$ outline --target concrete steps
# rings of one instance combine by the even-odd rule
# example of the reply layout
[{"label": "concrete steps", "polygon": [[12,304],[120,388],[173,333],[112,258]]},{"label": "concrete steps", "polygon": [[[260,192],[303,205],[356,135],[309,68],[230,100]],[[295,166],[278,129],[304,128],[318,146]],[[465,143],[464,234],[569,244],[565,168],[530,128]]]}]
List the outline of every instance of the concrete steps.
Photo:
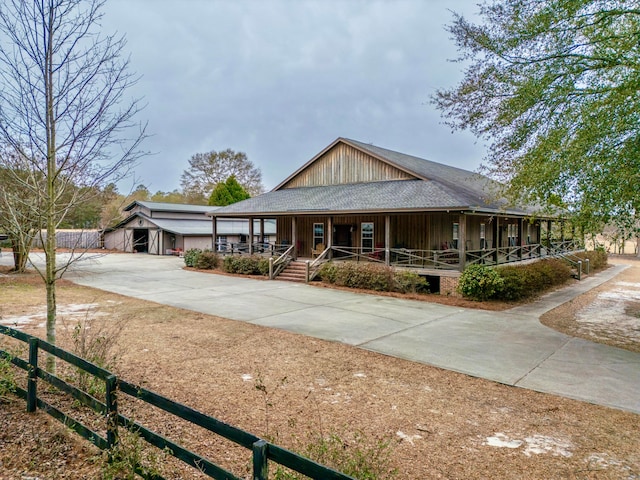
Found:
[{"label": "concrete steps", "polygon": [[278,280],[282,280],[287,281],[304,283],[306,280],[306,266],[304,261],[293,261],[275,278]]}]

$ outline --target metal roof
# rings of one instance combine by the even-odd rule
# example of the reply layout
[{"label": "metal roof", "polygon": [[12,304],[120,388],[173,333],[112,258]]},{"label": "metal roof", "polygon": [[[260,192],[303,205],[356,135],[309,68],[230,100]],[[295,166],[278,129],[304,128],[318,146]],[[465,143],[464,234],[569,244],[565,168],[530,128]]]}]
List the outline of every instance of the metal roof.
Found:
[{"label": "metal roof", "polygon": [[[212,235],[212,219],[204,216],[202,220],[196,219],[174,219],[152,218],[139,212],[137,212],[109,230],[110,231],[124,226],[136,218],[142,218],[162,230],[172,233],[185,236],[199,236]],[[249,235],[249,225],[247,219],[222,218],[217,220],[216,235]],[[276,231],[276,223],[274,219],[264,219],[264,235],[275,235]],[[254,234],[259,234],[259,220],[254,220]]]},{"label": "metal roof", "polygon": [[140,205],[152,211],[165,211],[181,213],[206,213],[214,210],[218,207],[214,207],[205,205],[197,205],[183,204],[160,202],[142,201],[136,200],[123,209],[126,211],[131,211],[136,205]]}]

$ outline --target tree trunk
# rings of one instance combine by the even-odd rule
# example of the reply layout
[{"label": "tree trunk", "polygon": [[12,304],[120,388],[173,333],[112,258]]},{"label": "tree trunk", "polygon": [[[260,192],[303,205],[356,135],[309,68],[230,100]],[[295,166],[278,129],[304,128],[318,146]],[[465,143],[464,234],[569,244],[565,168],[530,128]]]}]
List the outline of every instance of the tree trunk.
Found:
[{"label": "tree trunk", "polygon": [[[46,261],[45,278],[47,305],[46,338],[49,343],[56,344],[56,200],[57,165],[56,130],[56,124],[54,112],[54,96],[53,87],[54,83],[53,34],[55,28],[48,28],[47,46],[45,60],[46,125],[47,155],[47,170],[46,181],[47,185],[46,202],[46,226],[47,236],[45,244],[45,257]],[[55,373],[55,356],[47,355],[46,368],[49,373]],[[47,26],[54,27],[54,8],[50,8]]]},{"label": "tree trunk", "polygon": [[25,272],[28,256],[28,254],[20,243],[12,239],[11,242],[14,261],[14,272],[21,273]]}]

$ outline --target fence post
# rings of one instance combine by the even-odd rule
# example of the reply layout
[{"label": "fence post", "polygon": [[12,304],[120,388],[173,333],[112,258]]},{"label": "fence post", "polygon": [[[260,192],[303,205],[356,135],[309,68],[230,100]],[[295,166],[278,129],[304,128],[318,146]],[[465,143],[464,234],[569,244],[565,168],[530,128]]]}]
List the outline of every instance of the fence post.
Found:
[{"label": "fence post", "polygon": [[589,275],[590,273],[590,262],[589,258],[586,258],[585,261],[585,266],[586,274]]},{"label": "fence post", "polygon": [[582,278],[582,261],[578,261],[577,264],[577,268],[578,278],[576,279],[581,280]]},{"label": "fence post", "polygon": [[36,411],[37,405],[37,380],[38,358],[38,351],[39,339],[31,337],[28,342],[29,346],[29,364],[27,390],[27,412],[31,413]]},{"label": "fence post", "polygon": [[305,262],[305,283],[309,283],[310,277],[310,262],[311,261],[307,260]]},{"label": "fence post", "polygon": [[105,400],[107,411],[107,444],[109,449],[115,446],[118,440],[118,420],[117,397],[117,378],[115,375],[111,375],[105,379]]},{"label": "fence post", "polygon": [[273,257],[270,257],[269,260],[269,279],[272,280],[273,280],[273,265],[274,261]]},{"label": "fence post", "polygon": [[253,480],[268,480],[268,460],[267,455],[268,443],[264,440],[257,440],[253,445]]}]

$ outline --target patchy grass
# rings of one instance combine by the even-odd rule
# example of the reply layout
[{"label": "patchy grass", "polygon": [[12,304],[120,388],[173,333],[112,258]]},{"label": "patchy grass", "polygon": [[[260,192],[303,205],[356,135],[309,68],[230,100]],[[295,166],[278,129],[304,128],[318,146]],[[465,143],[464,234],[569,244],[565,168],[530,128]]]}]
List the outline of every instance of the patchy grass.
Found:
[{"label": "patchy grass", "polygon": [[[640,475],[640,415],[512,387],[331,342],[165,306],[63,282],[57,295],[61,310],[72,304],[94,305],[81,313],[93,322],[122,322],[123,328],[117,345],[121,352],[115,369],[125,378],[258,435],[272,437],[285,447],[309,452],[308,439],[322,439],[315,444],[322,452],[338,435],[345,447],[364,451],[382,444],[391,451],[389,470],[397,470],[397,479],[436,478],[633,478]],[[0,405],[0,469],[3,479],[42,478],[97,478],[98,453],[87,443],[66,432],[63,447],[51,446],[59,440],[59,425],[42,414],[22,415],[23,403],[16,401]],[[249,477],[249,453],[196,428],[132,401],[121,400],[121,408],[136,419],[243,476]],[[8,289],[0,282],[0,306],[3,317],[43,312],[45,290],[35,281],[26,278],[23,287]],[[59,344],[70,347],[75,319],[69,308],[59,323]],[[22,326],[30,334],[45,335],[38,318]],[[170,478],[203,478],[172,465]]]}]

